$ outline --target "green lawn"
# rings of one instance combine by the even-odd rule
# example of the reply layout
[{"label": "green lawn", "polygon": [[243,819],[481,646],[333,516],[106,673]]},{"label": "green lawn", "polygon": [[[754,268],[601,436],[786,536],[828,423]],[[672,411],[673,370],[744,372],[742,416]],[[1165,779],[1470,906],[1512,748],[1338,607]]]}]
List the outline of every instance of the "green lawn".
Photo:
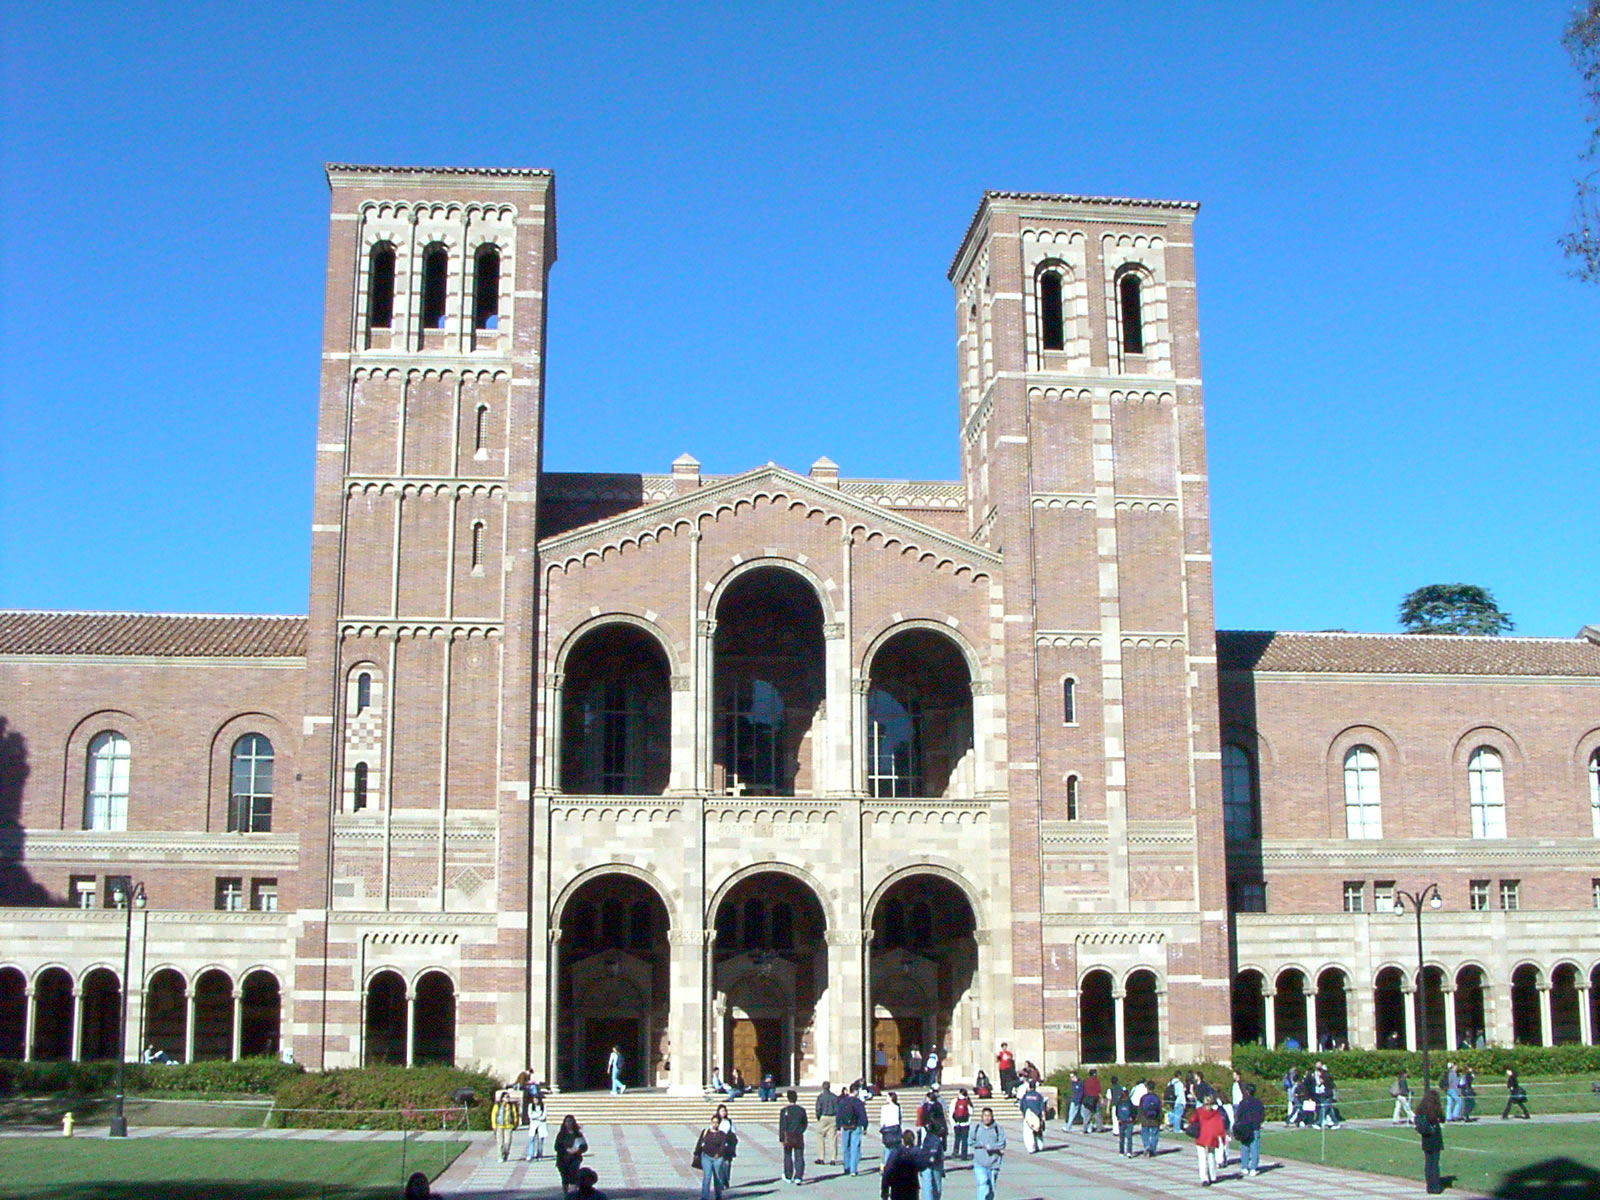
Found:
[{"label": "green lawn", "polygon": [[[271,1106],[271,1097],[173,1093],[151,1098],[128,1096],[125,1102],[125,1111],[131,1127],[174,1126],[193,1126],[260,1129]],[[44,1096],[17,1098],[0,1101],[0,1126],[59,1126],[64,1114],[71,1110],[80,1127],[93,1125],[103,1129],[109,1122],[114,1106],[113,1099],[105,1097]]]},{"label": "green lawn", "polygon": [[0,1200],[151,1200],[217,1200],[390,1200],[399,1194],[406,1174],[419,1169],[434,1177],[465,1147],[465,1142],[409,1144],[402,1169],[401,1144],[396,1141],[361,1143],[226,1139],[133,1138],[124,1141],[98,1136],[74,1139],[19,1137],[0,1140]]},{"label": "green lawn", "polygon": [[[1600,1099],[1591,1089],[1594,1075],[1548,1076],[1527,1078],[1522,1081],[1528,1093],[1530,1110],[1536,1115],[1562,1112],[1600,1112]],[[1340,1113],[1347,1119],[1388,1117],[1392,1114],[1393,1100],[1387,1095],[1392,1078],[1370,1080],[1350,1079],[1337,1081]],[[1478,1100],[1475,1116],[1498,1116],[1505,1103],[1506,1091],[1502,1078],[1480,1076],[1476,1083]],[[1257,1079],[1259,1093],[1271,1111],[1282,1112],[1283,1094],[1277,1082]],[[1420,1076],[1412,1079],[1413,1105],[1420,1096]],[[1437,1086],[1437,1074],[1432,1081]]]},{"label": "green lawn", "polygon": [[[1505,1196],[1561,1195],[1600,1196],[1600,1124],[1586,1121],[1542,1124],[1538,1121],[1500,1121],[1497,1114],[1488,1121],[1446,1127],[1441,1173],[1454,1179],[1453,1190]],[[1325,1133],[1275,1128],[1264,1131],[1263,1162],[1289,1158],[1313,1162],[1323,1161],[1332,1166],[1385,1174],[1420,1182],[1423,1162],[1418,1138],[1413,1130],[1390,1126],[1363,1128],[1349,1126]],[[1566,1190],[1543,1191],[1557,1179],[1564,1179]],[[1557,1160],[1567,1160],[1565,1165],[1551,1166]],[[1518,1172],[1526,1172],[1528,1177],[1519,1181]]]}]

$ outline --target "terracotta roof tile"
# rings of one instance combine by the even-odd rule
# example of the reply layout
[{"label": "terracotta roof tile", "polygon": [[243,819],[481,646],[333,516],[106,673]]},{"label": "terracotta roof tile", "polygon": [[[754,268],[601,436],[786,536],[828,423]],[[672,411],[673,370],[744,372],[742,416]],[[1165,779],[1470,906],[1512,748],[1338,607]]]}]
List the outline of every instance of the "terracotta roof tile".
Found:
[{"label": "terracotta roof tile", "polygon": [[1316,633],[1259,631],[1217,631],[1219,670],[1425,675],[1550,676],[1600,677],[1600,644],[1586,639],[1475,637],[1437,635]]},{"label": "terracotta roof tile", "polygon": [[198,615],[0,610],[0,655],[107,655],[111,656],[255,658],[304,657],[307,621],[303,616],[244,615]]}]

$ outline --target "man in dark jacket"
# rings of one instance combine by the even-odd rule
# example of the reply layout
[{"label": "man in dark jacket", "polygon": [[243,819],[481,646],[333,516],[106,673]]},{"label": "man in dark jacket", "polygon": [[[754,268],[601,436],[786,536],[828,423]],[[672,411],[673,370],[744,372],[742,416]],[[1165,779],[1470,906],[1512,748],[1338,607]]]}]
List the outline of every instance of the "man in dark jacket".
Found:
[{"label": "man in dark jacket", "polygon": [[842,1144],[842,1162],[844,1173],[852,1176],[861,1174],[859,1169],[862,1135],[867,1123],[867,1108],[859,1097],[859,1084],[853,1084],[849,1092],[839,1098],[837,1109],[837,1122]]},{"label": "man in dark jacket", "polygon": [[1256,1096],[1256,1085],[1250,1081],[1242,1084],[1244,1096],[1235,1107],[1233,1135],[1241,1144],[1240,1164],[1246,1177],[1256,1177],[1259,1173],[1260,1147],[1260,1137],[1265,1118],[1264,1103]]},{"label": "man in dark jacket", "polygon": [[784,1152],[784,1180],[796,1186],[802,1185],[804,1174],[804,1137],[808,1122],[807,1110],[797,1102],[797,1092],[791,1088],[786,1094],[787,1104],[779,1111],[778,1128],[779,1140]]}]

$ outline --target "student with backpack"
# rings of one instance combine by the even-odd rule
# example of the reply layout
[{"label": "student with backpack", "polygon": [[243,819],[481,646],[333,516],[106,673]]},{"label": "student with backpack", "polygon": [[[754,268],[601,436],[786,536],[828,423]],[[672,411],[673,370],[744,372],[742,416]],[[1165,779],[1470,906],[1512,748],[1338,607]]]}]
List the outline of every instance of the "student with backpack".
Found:
[{"label": "student with backpack", "polygon": [[953,1133],[951,1157],[962,1160],[970,1158],[969,1143],[971,1116],[971,1105],[967,1090],[963,1088],[959,1090],[959,1094],[952,1107],[950,1116]]},{"label": "student with backpack", "polygon": [[1137,1116],[1137,1111],[1127,1092],[1122,1090],[1117,1096],[1113,1110],[1119,1142],[1119,1153],[1122,1157],[1131,1159],[1133,1155],[1134,1127]]},{"label": "student with backpack", "polygon": [[1154,1157],[1157,1151],[1163,1118],[1161,1098],[1157,1091],[1153,1080],[1146,1080],[1144,1093],[1139,1102],[1139,1121],[1143,1146],[1146,1157]]}]

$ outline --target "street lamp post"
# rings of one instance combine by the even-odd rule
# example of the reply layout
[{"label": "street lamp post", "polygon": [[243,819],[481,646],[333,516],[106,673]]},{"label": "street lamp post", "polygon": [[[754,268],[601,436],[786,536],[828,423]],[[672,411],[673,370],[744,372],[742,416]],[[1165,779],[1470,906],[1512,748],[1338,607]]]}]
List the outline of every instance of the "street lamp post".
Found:
[{"label": "street lamp post", "polygon": [[1416,919],[1417,965],[1416,1002],[1421,1050],[1424,1095],[1429,1087],[1429,1041],[1425,987],[1425,965],[1422,922],[1424,905],[1436,910],[1442,906],[1442,898],[1437,883],[1431,883],[1416,893],[1395,889],[1395,913],[1403,915],[1406,903],[1410,903]]},{"label": "street lamp post", "polygon": [[111,1121],[109,1135],[115,1138],[127,1138],[128,1130],[124,1109],[125,1091],[126,1036],[128,1017],[129,977],[131,966],[131,941],[134,909],[144,909],[146,899],[143,883],[124,882],[114,893],[116,903],[126,911],[125,936],[118,1043],[119,1050],[117,1059],[115,1109]]}]

